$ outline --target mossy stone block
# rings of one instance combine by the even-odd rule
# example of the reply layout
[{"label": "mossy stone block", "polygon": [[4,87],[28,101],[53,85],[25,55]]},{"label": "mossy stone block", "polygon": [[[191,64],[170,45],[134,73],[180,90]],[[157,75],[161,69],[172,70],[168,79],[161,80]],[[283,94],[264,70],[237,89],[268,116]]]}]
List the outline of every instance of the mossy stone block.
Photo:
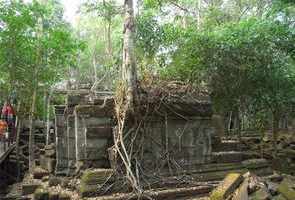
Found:
[{"label": "mossy stone block", "polygon": [[71,196],[70,195],[65,193],[61,193],[59,196],[59,200],[71,200]]},{"label": "mossy stone block", "polygon": [[229,173],[222,182],[217,188],[213,190],[210,196],[210,200],[223,200],[225,199],[241,184],[243,180],[243,176],[241,174],[237,173]]},{"label": "mossy stone block", "polygon": [[39,188],[35,191],[34,196],[34,200],[49,200],[49,193],[47,189],[41,188]]},{"label": "mossy stone block", "polygon": [[94,169],[90,170],[86,170],[82,176],[81,179],[81,183],[87,185],[96,185],[104,183],[106,181],[113,175],[114,171],[111,169]]},{"label": "mossy stone block", "polygon": [[33,184],[23,184],[22,187],[22,195],[26,195],[33,194],[36,190],[36,189],[40,187],[40,184],[36,184],[32,183]]},{"label": "mossy stone block", "polygon": [[92,197],[97,196],[99,191],[98,188],[99,190],[99,185],[89,185],[81,184],[79,189],[79,193],[82,198],[87,197]]},{"label": "mossy stone block", "polygon": [[50,192],[49,195],[49,200],[59,200],[59,193],[55,192]]},{"label": "mossy stone block", "polygon": [[280,184],[278,188],[279,193],[281,193],[283,197],[287,199],[288,200],[295,200],[295,191],[293,187],[295,187],[295,183],[288,179],[284,179]]}]

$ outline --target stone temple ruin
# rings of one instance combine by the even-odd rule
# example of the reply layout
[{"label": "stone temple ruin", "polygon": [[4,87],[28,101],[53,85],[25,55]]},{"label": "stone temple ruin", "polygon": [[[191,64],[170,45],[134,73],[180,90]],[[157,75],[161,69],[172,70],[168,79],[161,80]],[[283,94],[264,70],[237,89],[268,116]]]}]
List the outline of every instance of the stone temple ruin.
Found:
[{"label": "stone temple ruin", "polygon": [[[119,151],[123,149],[122,143],[117,143],[119,128],[115,104],[121,101],[110,92],[98,92],[94,93],[89,90],[76,90],[67,93],[64,104],[54,106],[55,119],[49,135],[50,143],[46,145],[46,132],[45,123],[39,122],[35,124],[36,167],[32,173],[25,173],[28,165],[28,128],[24,127],[20,134],[20,162],[23,175],[21,185],[16,184],[7,195],[23,196],[37,200],[50,199],[71,199],[75,200],[94,197],[99,200],[150,199],[170,199],[181,200],[191,197],[195,199],[206,196],[213,200],[224,199],[234,195],[239,199],[241,194],[250,195],[256,199],[271,199],[282,195],[288,199],[295,199],[288,194],[294,195],[295,190],[291,187],[295,168],[295,139],[294,134],[281,134],[278,147],[279,157],[275,158],[271,157],[271,141],[268,133],[262,140],[261,135],[243,134],[239,140],[235,137],[228,138],[224,134],[223,121],[220,116],[213,114],[211,102],[207,93],[201,90],[192,90],[188,86],[177,83],[168,83],[168,85],[142,87],[139,91],[139,103],[136,113],[132,113],[135,119],[128,118],[122,134],[131,164],[126,164],[124,155],[119,155]],[[17,150],[11,152],[1,170],[5,171],[16,170]],[[132,124],[132,120],[137,121],[136,126]],[[6,175],[7,183],[11,180]],[[136,178],[131,179],[131,175]]]},{"label": "stone temple ruin", "polygon": [[[147,102],[142,102],[150,108],[143,107],[145,113],[143,130],[144,136],[144,141],[136,141],[136,145],[139,145],[143,152],[142,165],[153,170],[159,168],[164,168],[165,152],[176,164],[185,168],[197,164],[202,164],[210,162],[212,150],[212,143],[216,140],[215,133],[211,118],[212,114],[211,104],[208,97],[204,95],[201,99],[195,100],[190,102],[184,99],[175,99],[171,98],[167,101],[157,102],[158,98],[151,98],[145,94],[141,97]],[[83,168],[110,168],[113,162],[110,153],[113,142],[113,134],[116,125],[114,115],[114,100],[111,93],[100,93],[96,94],[95,98],[87,92],[67,95],[65,105],[59,105],[55,106],[56,164],[49,157],[43,156],[40,162],[43,167],[48,170],[50,165],[56,165],[55,170],[55,174],[71,175]]]},{"label": "stone temple ruin", "polygon": [[[137,115],[140,127],[132,132],[132,124],[128,124],[124,133],[128,150],[132,149],[133,153],[131,159],[135,166],[143,175],[142,188],[146,190],[157,188],[178,188],[182,185],[184,189],[178,191],[193,194],[207,194],[215,187],[214,182],[222,180],[229,173],[244,173],[250,171],[262,177],[274,173],[265,159],[260,159],[260,155],[248,150],[250,149],[238,140],[225,140],[222,136],[223,128],[219,125],[223,123],[213,113],[211,102],[207,92],[193,91],[183,85],[172,85],[160,87],[141,88],[139,98],[140,106]],[[115,192],[128,193],[133,190],[128,186],[121,190],[122,180],[115,171],[125,172],[121,159],[116,153],[114,142],[116,138],[117,121],[115,110],[115,98],[112,92],[102,92],[92,93],[87,90],[79,90],[67,94],[65,104],[55,106],[55,135],[49,136],[55,138],[55,142],[45,146],[45,150],[40,157],[40,166],[48,172],[56,175],[71,176],[81,175],[76,189],[82,197],[89,197],[94,195],[109,194],[105,191],[101,191],[109,180],[108,192]],[[166,190],[173,193],[179,190]],[[183,180],[179,182],[179,175]]]}]

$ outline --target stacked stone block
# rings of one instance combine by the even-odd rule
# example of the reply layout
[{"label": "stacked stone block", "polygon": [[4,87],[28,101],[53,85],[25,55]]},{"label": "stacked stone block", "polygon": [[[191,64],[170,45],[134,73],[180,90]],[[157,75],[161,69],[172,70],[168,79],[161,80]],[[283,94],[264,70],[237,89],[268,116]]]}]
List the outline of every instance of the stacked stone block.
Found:
[{"label": "stacked stone block", "polygon": [[68,152],[68,146],[66,130],[66,122],[64,113],[66,107],[64,106],[55,106],[55,121],[56,141],[56,174],[66,174],[68,169],[68,155],[67,150]]}]

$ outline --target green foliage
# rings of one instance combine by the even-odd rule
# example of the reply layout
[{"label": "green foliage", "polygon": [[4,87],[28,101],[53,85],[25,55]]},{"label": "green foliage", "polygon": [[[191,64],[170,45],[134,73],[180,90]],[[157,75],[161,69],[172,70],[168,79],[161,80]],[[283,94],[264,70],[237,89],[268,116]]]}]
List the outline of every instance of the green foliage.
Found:
[{"label": "green foliage", "polygon": [[105,1],[106,0],[100,1],[95,0],[93,1],[88,1],[84,4],[84,8],[86,11],[87,12],[94,12],[98,14],[98,16],[104,18],[104,20],[111,22],[115,16],[121,13],[122,12],[120,7],[119,7],[115,1],[111,0]]},{"label": "green foliage", "polygon": [[[65,71],[74,61],[74,57],[77,53],[77,50],[81,48],[81,43],[72,36],[70,27],[56,14],[60,12],[60,8],[55,1],[49,1],[47,5],[42,5],[35,1],[31,3],[24,3],[21,1],[0,1],[0,22],[1,26],[0,33],[0,71],[5,79],[2,83],[1,87],[6,88],[6,97],[13,91],[19,99],[24,104],[30,104],[34,87],[43,96],[44,92],[50,88],[50,86],[59,81],[65,77]],[[30,106],[23,105],[24,108]]]},{"label": "green foliage", "polygon": [[164,72],[168,76],[191,82],[201,83],[205,80],[209,85],[212,91],[212,96],[218,109],[239,109],[247,108],[264,109],[268,109],[273,112],[274,110],[281,109],[293,100],[294,95],[295,77],[294,64],[295,34],[289,26],[275,21],[254,19],[249,19],[238,23],[230,24],[215,29],[211,32],[197,32],[193,30],[188,31],[186,35],[187,39],[180,45],[173,58],[173,62],[170,68]]}]

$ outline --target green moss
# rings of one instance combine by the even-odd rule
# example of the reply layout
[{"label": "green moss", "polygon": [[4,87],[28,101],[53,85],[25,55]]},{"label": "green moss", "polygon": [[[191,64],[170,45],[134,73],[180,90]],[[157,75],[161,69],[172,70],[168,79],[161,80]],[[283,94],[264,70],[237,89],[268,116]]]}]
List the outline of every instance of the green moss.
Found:
[{"label": "green moss", "polygon": [[294,184],[293,182],[287,179],[284,179],[280,185],[279,184],[278,191],[288,200],[294,200],[295,198],[295,190],[292,188],[291,188]]},{"label": "green moss", "polygon": [[276,196],[272,199],[275,200],[287,200],[281,195],[277,195],[279,196]]},{"label": "green moss", "polygon": [[49,200],[49,193],[47,189],[41,188],[39,188],[35,191],[34,196],[34,200]]},{"label": "green moss", "polygon": [[210,200],[224,200],[225,191],[220,189],[216,189],[218,190],[214,190],[210,196]]},{"label": "green moss", "polygon": [[242,182],[242,178],[241,174],[237,173],[232,173],[228,174],[220,185],[214,190],[212,192],[210,196],[210,200],[222,200],[226,199],[227,196]]},{"label": "green moss", "polygon": [[88,185],[95,185],[103,183],[113,174],[113,170],[111,169],[97,169],[93,170],[86,170],[81,178],[81,183]]},{"label": "green moss", "polygon": [[82,198],[85,197],[92,197],[97,195],[98,193],[98,187],[100,186],[96,185],[91,185],[81,184],[79,189],[80,195]]}]

